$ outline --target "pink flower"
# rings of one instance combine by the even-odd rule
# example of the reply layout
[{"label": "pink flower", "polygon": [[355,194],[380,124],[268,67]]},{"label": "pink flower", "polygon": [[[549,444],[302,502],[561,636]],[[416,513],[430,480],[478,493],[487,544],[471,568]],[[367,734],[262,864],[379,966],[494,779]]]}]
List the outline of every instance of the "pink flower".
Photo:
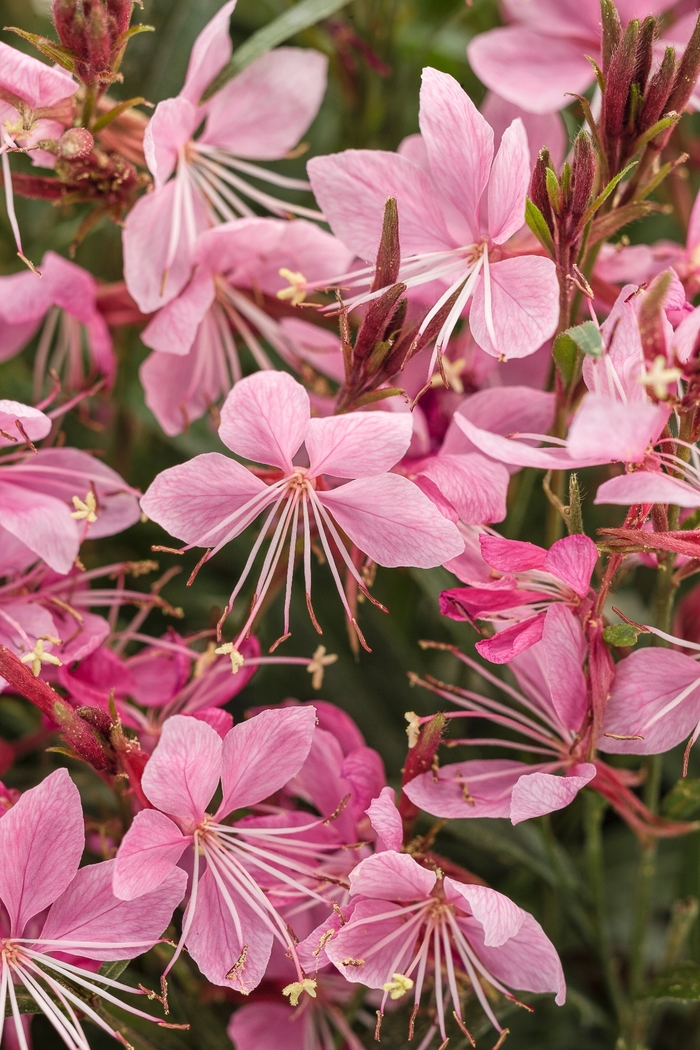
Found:
[{"label": "pink flower", "polygon": [[42,279],[38,282],[34,274],[23,272],[0,278],[0,334],[2,341],[0,360],[6,360],[15,355],[35,334],[43,322],[34,367],[34,398],[39,400],[47,368],[63,375],[65,388],[71,391],[83,389],[98,374],[105,376],[109,383],[113,380],[116,366],[109,329],[96,306],[96,282],[87,271],[53,252],[46,252],[41,264]]},{"label": "pink flower", "polygon": [[[461,315],[471,301],[470,329],[477,343],[492,356],[510,358],[531,355],[555,331],[558,315],[558,295],[554,264],[548,259],[531,255],[511,257],[504,245],[523,225],[530,166],[527,138],[522,122],[516,119],[504,133],[495,158],[492,129],[453,78],[428,67],[423,72],[420,113],[422,139],[412,145],[409,155],[357,149],[309,161],[308,170],[315,193],[336,235],[362,259],[375,259],[386,198],[397,198],[403,259],[400,277],[412,290],[429,282],[440,282],[425,293],[434,303],[422,323],[421,332],[440,308],[452,299],[454,303],[437,338],[434,358],[444,350]],[[344,285],[365,281],[367,271],[359,271],[359,276],[348,275]]]},{"label": "pink flower", "polygon": [[336,913],[300,945],[306,956],[330,960],[350,983],[361,983],[384,992],[378,1016],[377,1039],[386,1002],[412,994],[414,1006],[409,1025],[409,1040],[413,1035],[414,1024],[428,971],[434,979],[436,1018],[428,1033],[438,1032],[443,1042],[448,1038],[445,1021],[446,1006],[449,1002],[459,1029],[471,1039],[463,1022],[459,986],[467,980],[492,1024],[500,1034],[503,1030],[484,991],[482,980],[513,1001],[508,985],[534,992],[555,992],[558,1005],[565,1001],[564,977],[556,951],[538,923],[505,896],[485,886],[463,883],[421,866],[413,857],[389,849],[363,860],[350,875],[352,903],[345,921]]},{"label": "pink flower", "polygon": [[482,555],[487,565],[500,574],[492,582],[477,580],[474,585],[443,591],[440,597],[441,612],[453,619],[491,622],[496,628],[495,636],[477,643],[476,648],[482,656],[494,663],[505,663],[539,641],[550,617],[556,617],[561,603],[581,616],[590,611],[590,579],[598,558],[597,546],[585,535],[571,535],[556,541],[549,551],[530,543],[505,539],[497,535],[483,534],[479,537]]},{"label": "pink flower", "polygon": [[[601,17],[599,0],[503,0],[503,7],[510,25],[476,35],[467,48],[469,61],[475,73],[485,85],[511,102],[535,113],[543,114],[561,109],[571,102],[571,93],[583,94],[594,81],[589,55],[601,64]],[[656,14],[673,6],[675,0],[618,0],[617,6],[623,25],[632,19]],[[684,27],[682,40],[687,41],[692,27]]]},{"label": "pink flower", "polygon": [[[193,274],[187,286],[154,316],[142,334],[142,341],[155,351],[141,366],[140,375],[146,394],[146,402],[167,434],[174,435],[203,414],[231,389],[242,374],[237,345],[247,346],[258,368],[267,369],[274,367],[260,341],[265,340],[282,360],[297,368],[306,356],[289,333],[260,303],[261,296],[282,297],[289,283],[280,274],[280,270],[315,280],[331,272],[340,272],[348,267],[352,257],[339,241],[309,222],[300,219],[292,223],[276,219],[246,218],[220,225],[200,235],[192,253]],[[309,323],[290,319],[307,328]]]},{"label": "pink flower", "polygon": [[[247,183],[247,176],[284,189],[309,190],[309,184],[265,169],[253,161],[281,160],[298,142],[317,113],[325,91],[327,60],[319,51],[295,48],[279,48],[263,55],[225,85],[207,104],[199,105],[200,96],[232,56],[229,23],[236,0],[225,3],[195,41],[183,89],[177,97],[159,103],[145,133],[144,152],[155,183],[155,192],[142,198],[128,216],[124,234],[125,276],[129,290],[143,312],[150,313],[178,294],[189,277],[190,255],[197,235],[209,225],[255,214],[247,200],[279,216],[298,215],[319,219],[319,212],[279,199]],[[193,136],[204,120],[204,129],[197,139]]]},{"label": "pink flower", "polygon": [[[595,788],[596,767],[587,757],[591,745],[587,734],[590,704],[583,668],[587,647],[579,622],[565,606],[557,605],[552,607],[543,627],[541,640],[508,663],[520,688],[513,689],[457,650],[451,650],[463,663],[501,691],[499,700],[457,687],[446,689],[432,680],[416,680],[435,694],[462,708],[464,712],[448,712],[449,719],[485,720],[516,735],[507,739],[467,735],[464,739],[450,738],[449,745],[494,746],[532,753],[533,765],[518,760],[480,758],[443,765],[404,784],[404,793],[418,807],[442,818],[509,817],[513,824],[566,807],[588,782]],[[427,716],[413,726],[429,720]]]},{"label": "pink flower", "polygon": [[[115,864],[114,860],[78,869],[85,842],[83,815],[78,791],[64,768],[49,775],[40,785],[24,793],[0,820],[0,946],[0,1039],[7,1005],[17,1028],[21,1029],[20,1011],[14,987],[19,984],[28,993],[70,1050],[85,1050],[87,1043],[78,1014],[86,1017],[122,1043],[123,1038],[90,1003],[95,996],[135,1015],[158,1023],[154,1017],[115,998],[113,990],[142,995],[134,988],[94,972],[83,960],[111,961],[135,958],[158,942],[186,888],[185,872],[172,870],[157,889],[128,904],[114,897],[111,886]],[[77,995],[75,985],[88,995]]]},{"label": "pink flower", "polygon": [[[278,941],[293,959],[301,991],[313,992],[313,983],[301,987],[305,980],[287,924],[279,915],[279,907],[298,900],[326,902],[318,887],[323,887],[326,852],[336,852],[342,842],[320,819],[265,806],[263,817],[222,823],[234,811],[253,807],[284,787],[302,766],[311,746],[316,719],[313,707],[266,710],[233,728],[223,739],[206,723],[178,715],[166,720],[160,740],[146,766],[141,783],[145,795],[155,808],[138,813],[117,854],[113,889],[119,898],[132,900],[158,887],[186,853],[194,858],[189,902],[184,916],[180,948],[185,944],[207,980],[248,993],[259,983],[265,972],[274,940]],[[221,782],[222,800],[213,814],[206,809]]]},{"label": "pink flower", "polygon": [[[235,645],[246,636],[288,543],[290,552],[285,599],[283,638],[288,636],[295,542],[300,529],[304,540],[304,573],[307,604],[315,626],[319,629],[311,605],[311,528],[316,528],[346,613],[363,641],[343,589],[332,546],[364,593],[369,593],[338,532],[338,525],[367,556],[381,565],[435,566],[460,553],[464,545],[457,529],[411,481],[387,471],[404,455],[411,438],[411,415],[371,412],[320,419],[310,417],[309,397],[303,387],[286,373],[266,371],[252,375],[238,382],[223,405],[219,433],[226,446],[241,456],[274,468],[274,473],[264,472],[270,483],[235,461],[214,452],[161,472],[144,495],[141,506],[150,517],[186,543],[185,550],[197,546],[207,547],[207,560],[266,510],[266,517],[243,572],[228,602],[229,612],[274,521],[278,517],[256,588],[252,608]],[[351,480],[330,489],[322,479],[326,476]],[[303,445],[310,465],[298,463]]]}]

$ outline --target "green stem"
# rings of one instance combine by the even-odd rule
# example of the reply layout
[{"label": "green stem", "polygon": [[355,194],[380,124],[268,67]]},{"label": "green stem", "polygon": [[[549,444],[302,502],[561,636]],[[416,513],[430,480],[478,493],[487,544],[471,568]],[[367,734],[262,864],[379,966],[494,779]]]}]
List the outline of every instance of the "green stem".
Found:
[{"label": "green stem", "polygon": [[584,801],[585,851],[589,883],[594,910],[594,922],[598,951],[609,998],[619,1024],[623,1024],[623,1020],[628,1014],[628,1007],[613,954],[608,921],[605,909],[605,891],[603,845],[601,828],[606,808],[605,800],[599,795],[586,790],[583,794]]}]

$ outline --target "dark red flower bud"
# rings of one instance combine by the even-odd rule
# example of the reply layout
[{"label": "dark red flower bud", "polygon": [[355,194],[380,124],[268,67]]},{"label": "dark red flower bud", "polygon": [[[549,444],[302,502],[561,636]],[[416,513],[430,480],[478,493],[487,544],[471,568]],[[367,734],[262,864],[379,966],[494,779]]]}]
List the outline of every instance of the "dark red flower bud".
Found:
[{"label": "dark red flower bud", "polygon": [[112,23],[112,34],[113,42],[128,30],[130,22],[132,9],[132,0],[106,0],[108,13]]},{"label": "dark red flower bud", "polygon": [[692,35],[687,45],[680,63],[672,90],[666,106],[666,111],[683,112],[691,96],[700,73],[700,15],[699,15]]},{"label": "dark red flower bud", "polygon": [[577,136],[574,143],[571,167],[571,195],[570,214],[572,222],[578,224],[589,206],[596,170],[596,156],[592,138],[585,130],[581,130]]},{"label": "dark red flower bud", "polygon": [[653,44],[656,31],[656,20],[650,16],[643,21],[640,32],[635,61],[635,68],[633,76],[633,83],[637,84],[641,94],[643,92],[651,69]]},{"label": "dark red flower bud", "polygon": [[612,56],[619,44],[622,33],[619,14],[612,0],[601,0],[602,45],[603,72],[606,76]]},{"label": "dark red flower bud", "polygon": [[607,141],[611,144],[622,135],[626,119],[630,88],[634,78],[640,30],[639,21],[635,19],[629,23],[620,43],[611,57],[606,82],[602,110],[602,122]]},{"label": "dark red flower bud", "polygon": [[87,45],[85,37],[85,20],[80,0],[53,0],[52,11],[53,19],[57,34],[62,45],[71,51],[80,58],[85,59],[87,55]]},{"label": "dark red flower bud", "polygon": [[87,42],[89,63],[93,74],[98,74],[109,69],[111,62],[112,41],[110,32],[109,17],[106,9],[101,0],[82,0],[87,20]]},{"label": "dark red flower bud", "polygon": [[532,201],[542,213],[550,233],[554,234],[554,218],[548,193],[546,173],[548,168],[553,169],[551,157],[548,148],[544,147],[540,152],[533,171],[530,187],[529,196]]},{"label": "dark red flower bud", "polygon": [[85,128],[79,127],[71,128],[64,132],[58,142],[58,153],[64,160],[70,160],[84,159],[90,155],[94,146],[94,140],[92,134]]},{"label": "dark red flower bud", "polygon": [[654,125],[669,108],[668,101],[674,79],[676,67],[676,59],[674,47],[667,47],[661,64],[653,75],[645,92],[643,105],[638,124],[639,131],[642,133]]}]

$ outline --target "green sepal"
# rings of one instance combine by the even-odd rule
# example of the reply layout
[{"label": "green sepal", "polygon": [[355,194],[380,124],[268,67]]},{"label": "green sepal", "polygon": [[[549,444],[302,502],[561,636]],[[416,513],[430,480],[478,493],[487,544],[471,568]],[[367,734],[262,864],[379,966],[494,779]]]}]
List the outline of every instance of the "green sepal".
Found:
[{"label": "green sepal", "polygon": [[559,334],[554,341],[553,350],[553,358],[565,389],[569,389],[576,373],[578,356],[576,343],[567,332]]},{"label": "green sepal", "polygon": [[525,208],[525,220],[529,228],[550,255],[554,257],[555,249],[551,234],[541,210],[527,196]]}]

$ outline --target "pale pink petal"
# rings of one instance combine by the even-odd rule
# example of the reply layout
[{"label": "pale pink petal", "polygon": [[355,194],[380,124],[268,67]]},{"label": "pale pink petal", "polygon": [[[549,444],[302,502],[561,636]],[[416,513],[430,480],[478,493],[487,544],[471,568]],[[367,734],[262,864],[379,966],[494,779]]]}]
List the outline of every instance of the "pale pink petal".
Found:
[{"label": "pale pink petal", "polygon": [[[52,251],[47,251],[41,262],[42,283],[46,284],[42,290],[48,300],[47,305],[54,304],[64,309],[84,323],[88,323],[94,318],[96,310],[95,300],[97,287],[93,276],[81,267]],[[37,306],[41,301],[41,296],[37,296],[36,284],[32,284],[27,290]],[[15,309],[20,310],[20,303],[15,303]],[[16,319],[24,319],[15,314]]]},{"label": "pale pink petal", "polygon": [[[43,635],[56,635],[57,630],[54,619],[49,611],[36,603],[20,600],[14,601],[2,601],[0,623],[0,644],[8,647],[18,654],[23,654],[32,648],[37,639]],[[49,651],[54,651],[54,645],[48,646]],[[31,641],[27,644],[26,635]]]},{"label": "pale pink petal", "polygon": [[[263,978],[269,960],[273,939],[268,926],[235,890],[229,887],[229,892],[240,923],[243,939],[241,943],[227,902],[223,897],[211,872],[207,870],[200,880],[195,915],[187,940],[188,950],[204,976],[214,984],[236,989],[246,994],[252,991]],[[227,975],[241,958],[245,948],[245,962],[237,969],[235,979],[229,980]]]},{"label": "pale pink petal", "polygon": [[404,566],[433,567],[457,556],[464,548],[464,541],[455,525],[444,517],[427,496],[407,479],[394,474],[352,481],[334,490],[317,494],[319,500],[356,545],[378,564],[389,567]]},{"label": "pale pink petal", "polygon": [[[191,253],[193,248],[187,222],[181,221],[176,239],[173,257],[169,259],[171,248],[171,231],[176,220],[178,179],[172,179],[159,190],[142,196],[127,215],[123,231],[124,275],[128,290],[142,312],[147,314],[154,312],[179,293],[189,278],[191,270]],[[195,235],[207,228],[208,224],[204,209],[198,194],[190,194]],[[181,193],[190,193],[189,185],[183,185]]]},{"label": "pale pink petal", "polygon": [[259,802],[281,789],[302,767],[310,750],[315,728],[315,710],[312,705],[267,710],[235,726],[224,740],[222,781],[223,798],[217,814],[221,816]]},{"label": "pale pink petal", "polygon": [[524,225],[525,202],[530,178],[530,155],[527,132],[521,118],[516,118],[503,134],[502,140],[494,159],[488,186],[488,225],[490,238],[497,244],[502,244]]},{"label": "pale pink petal", "polygon": [[3,479],[0,483],[0,526],[15,536],[57,572],[64,574],[69,572],[78,554],[79,544],[79,533],[75,522],[71,517],[67,506],[59,500],[19,485],[9,484]]},{"label": "pale pink petal", "polygon": [[482,195],[487,185],[493,157],[493,131],[469,97],[454,78],[428,66],[423,70],[420,98],[419,124],[430,162],[432,176],[443,194],[465,219],[474,241],[478,240],[479,226],[479,207]]},{"label": "pale pink petal", "polygon": [[314,477],[324,473],[343,478],[363,478],[381,474],[391,469],[405,454],[410,444],[412,432],[412,421],[409,413],[401,414],[376,411],[310,419],[306,439],[306,446],[310,462],[309,473]]},{"label": "pale pink petal", "polygon": [[112,689],[117,699],[133,694],[135,682],[128,668],[120,657],[107,647],[100,647],[71,671],[66,660],[57,673],[59,682],[76,702],[83,705],[107,708],[110,694]]},{"label": "pale pink petal", "polygon": [[393,789],[387,786],[383,788],[378,797],[374,798],[367,809],[366,812],[379,839],[376,847],[378,852],[389,850],[400,852],[403,842],[403,827],[401,817],[395,803],[395,794]]},{"label": "pale pink petal", "polygon": [[506,437],[517,432],[543,434],[548,432],[554,420],[555,400],[552,393],[532,389],[528,386],[513,386],[482,390],[466,398],[458,407],[443,442],[442,453],[474,452],[477,448],[468,438],[457,422],[456,416],[462,416],[480,429]]},{"label": "pale pink petal", "polygon": [[385,202],[390,197],[397,198],[402,255],[453,248],[452,240],[447,231],[431,179],[418,167],[399,155],[377,150],[348,150],[343,153],[310,159],[307,168],[314,194],[335,235],[360,258],[374,263],[381,234]]},{"label": "pale pink petal", "polygon": [[297,1010],[285,1002],[263,1001],[240,1007],[234,1012],[227,1027],[227,1032],[236,1050],[278,1050],[282,1047],[286,1050],[308,1050],[312,1047],[315,1036],[313,1029],[309,1030],[313,1022],[309,1008],[300,1016]]},{"label": "pale pink petal", "polygon": [[598,487],[594,504],[614,504],[628,506],[637,503],[662,503],[675,504],[685,508],[694,508],[700,506],[700,490],[679,479],[672,478],[666,474],[648,471],[636,471],[629,474],[621,475],[608,480]]},{"label": "pale pink petal", "polygon": [[166,434],[173,436],[185,430],[191,421],[199,418],[229,392],[231,383],[215,317],[209,312],[198,329],[190,352],[184,356],[155,352],[149,355],[139,368],[139,377],[144,388],[145,402]]},{"label": "pale pink petal", "polygon": [[486,280],[483,270],[475,288],[470,314],[470,330],[475,340],[482,349],[493,356],[509,359],[526,357],[532,354],[554,333],[558,320],[558,288],[554,264],[551,260],[536,256],[523,256],[516,258],[506,259],[490,264],[490,308],[496,340],[495,346],[487,327]]},{"label": "pale pink petal", "polygon": [[280,319],[280,327],[287,338],[293,345],[300,358],[309,364],[317,371],[338,383],[343,383],[345,376],[345,369],[340,340],[334,333],[299,318],[288,317]]},{"label": "pale pink petal", "polygon": [[582,598],[587,595],[592,574],[598,559],[598,549],[591,539],[583,535],[571,535],[556,541],[547,553],[542,567],[568,584]]},{"label": "pale pink petal", "polygon": [[341,775],[351,788],[351,798],[350,802],[353,816],[357,821],[362,820],[367,807],[375,797],[379,794],[386,784],[386,774],[381,756],[372,748],[365,746],[353,751],[344,758],[341,768]]},{"label": "pale pink petal", "polygon": [[[700,720],[700,668],[695,660],[677,651],[659,648],[638,650],[616,664],[616,676],[605,711],[602,733],[598,741],[599,750],[610,753],[633,754],[656,754],[667,751],[688,737]],[[664,711],[684,694],[684,699]]]},{"label": "pale pink petal", "polygon": [[77,90],[79,86],[68,72],[57,66],[51,66],[4,43],[0,43],[0,87],[10,94],[18,97],[27,103],[32,110],[51,107],[72,96]]},{"label": "pale pink petal", "polygon": [[198,35],[192,48],[184,85],[180,94],[196,105],[205,90],[229,60],[232,52],[232,44],[229,31],[230,17],[236,5],[236,0],[227,0]]},{"label": "pale pink petal", "polygon": [[[391,980],[393,972],[405,972],[414,954],[418,931],[415,925],[405,936],[398,935],[378,950],[374,950],[378,944],[406,923],[407,916],[392,914],[400,910],[400,905],[392,903],[385,899],[359,901],[353,912],[351,921],[340,927],[327,943],[325,949],[326,955],[346,979],[352,983],[361,983],[370,988],[381,988],[384,983]],[[362,923],[365,918],[374,921]],[[389,856],[385,852],[378,857]],[[313,936],[318,940],[317,930]],[[386,916],[380,919],[374,917]]]},{"label": "pale pink petal", "polygon": [[[485,454],[503,462],[520,466],[529,466],[547,469],[573,469],[601,462],[601,456],[579,457],[572,456],[567,447],[535,448],[521,441],[510,439],[475,426],[471,421],[459,413],[455,413],[453,421],[474,446]],[[608,462],[607,455],[603,462]]]},{"label": "pale pink petal", "polygon": [[[696,346],[700,332],[700,307],[697,307],[681,321],[674,334],[673,343],[679,361],[684,364],[689,360]],[[697,198],[700,199],[700,193]]]},{"label": "pale pink petal", "polygon": [[460,898],[466,900],[473,917],[478,921],[484,932],[484,944],[493,947],[498,947],[517,935],[523,924],[526,913],[506,896],[486,886],[462,883],[448,877],[444,879],[447,898],[460,902]]},{"label": "pale pink petal", "polygon": [[224,739],[233,726],[233,716],[227,711],[214,707],[208,707],[192,711],[189,716],[204,722],[215,730],[221,739]]},{"label": "pale pink petal", "polygon": [[66,769],[58,769],[36,786],[26,791],[0,821],[0,898],[8,912],[13,936],[22,936],[26,922],[53,902],[67,887],[77,872],[85,842],[83,816],[79,793]]},{"label": "pale pink petal", "polygon": [[[233,526],[221,524],[231,515],[255,496],[265,491],[266,485],[238,462],[217,453],[207,453],[159,473],[141,500],[142,511],[168,531],[185,542],[201,546],[214,546],[229,533],[238,534]],[[237,532],[248,523],[245,519]]]},{"label": "pale pink petal", "polygon": [[697,193],[688,224],[688,230],[686,242],[686,246],[688,253],[692,256],[694,252],[700,245],[700,193]]},{"label": "pale pink petal", "polygon": [[365,859],[351,872],[349,877],[351,894],[388,901],[393,900],[420,900],[430,895],[436,883],[435,872],[422,867],[409,855],[390,850],[386,850]]},{"label": "pale pink petal", "polygon": [[169,818],[156,810],[148,809],[137,813],[121,844],[116,857],[113,875],[113,891],[120,900],[131,900],[150,892],[160,886],[176,866],[191,839],[183,835],[177,825]]},{"label": "pale pink petal", "polygon": [[554,708],[565,729],[578,733],[582,728],[588,709],[586,680],[582,668],[586,653],[586,644],[580,622],[567,607],[559,603],[553,603],[546,611],[542,639],[548,683]]},{"label": "pale pink petal", "polygon": [[220,439],[235,453],[255,462],[277,467],[291,473],[293,469],[292,460],[305,438],[310,421],[310,407],[308,395],[304,388],[286,372],[263,371],[253,374],[239,381],[227,397],[221,410]]},{"label": "pale pink petal", "polygon": [[365,746],[365,741],[359,729],[353,720],[345,711],[333,704],[326,701],[320,701],[314,700],[313,705],[316,711],[317,723],[320,728],[334,735],[340,744],[343,755],[347,755],[354,750]]},{"label": "pale pink petal", "polygon": [[209,725],[185,716],[175,715],[165,721],[159,742],[147,764],[142,777],[143,790],[150,802],[165,813],[173,816],[200,822],[219,782],[222,766],[222,743],[220,737]]},{"label": "pale pink petal", "polygon": [[517,116],[522,120],[527,134],[530,153],[530,165],[534,166],[541,148],[545,146],[549,149],[556,169],[559,170],[567,150],[567,135],[563,121],[557,113],[534,114],[523,109],[521,105],[510,102],[493,91],[488,91],[479,109],[493,128],[496,146],[500,143],[503,133]]},{"label": "pale pink petal", "polygon": [[510,813],[510,803],[513,786],[528,769],[526,763],[504,759],[477,759],[441,766],[437,771],[437,781],[431,771],[420,775],[407,783],[403,789],[408,798],[418,807],[433,815],[448,818],[494,817],[508,817]]},{"label": "pale pink petal", "polygon": [[[599,46],[601,33],[599,7],[594,0],[503,0],[502,6],[508,21],[519,23],[546,36],[577,38],[595,55]],[[647,0],[621,0],[617,5],[623,24],[633,17],[643,18],[652,8]],[[656,10],[662,10],[664,1],[656,3]]]},{"label": "pale pink petal", "polygon": [[[181,868],[171,871],[159,888],[129,902],[115,897],[112,889],[113,877],[116,861],[112,860],[82,868],[68,887],[52,906],[44,923],[38,945],[43,941],[60,940],[82,944],[79,955],[104,961],[132,958],[146,951],[156,943],[168,926],[175,908],[183,898],[187,883],[187,875]],[[113,947],[90,947],[89,942],[115,942]],[[58,951],[56,946],[51,945],[47,951]]]},{"label": "pale pink petal", "polygon": [[421,470],[419,477],[426,477],[434,483],[440,492],[454,507],[460,520],[466,524],[480,524],[502,521],[507,514],[506,499],[509,481],[509,474],[505,467],[477,453],[468,453],[461,455],[441,454],[432,458]]},{"label": "pale pink petal", "polygon": [[545,992],[555,992],[557,1005],[562,1005],[566,997],[566,986],[561,964],[555,948],[540,926],[530,914],[524,913],[523,923],[516,935],[508,940],[502,947],[491,947],[484,944],[483,932],[477,924],[469,920],[457,920],[479,958],[497,980],[512,988],[540,993]]},{"label": "pale pink petal", "polygon": [[213,303],[215,298],[215,287],[212,279],[208,273],[196,273],[183,292],[158,312],[141,334],[141,340],[147,346],[157,351],[178,355],[185,355],[191,350],[200,324]]},{"label": "pale pink petal", "polygon": [[144,134],[143,149],[147,164],[154,178],[155,189],[160,190],[176,168],[178,160],[178,153],[192,136],[201,120],[201,115],[194,104],[181,95],[175,98],[166,99],[158,104],[147,126]]},{"label": "pale pink petal", "polygon": [[517,824],[525,820],[544,815],[566,807],[571,803],[579,791],[589,783],[596,775],[596,767],[591,762],[577,765],[578,775],[559,776],[540,772],[522,776],[513,788],[511,807],[511,819],[513,824]]},{"label": "pale pink petal", "polygon": [[509,573],[543,568],[547,553],[545,549],[529,542],[512,540],[499,536],[483,534],[479,536],[481,552],[487,564],[500,571]]},{"label": "pale pink petal", "polygon": [[476,643],[476,650],[489,661],[497,664],[506,663],[514,657],[540,640],[542,636],[546,614],[540,614],[496,633],[493,637]]},{"label": "pale pink petal", "polygon": [[[51,419],[40,410],[13,400],[5,399],[0,399],[0,448],[23,442],[23,437],[17,426],[18,421],[29,438],[33,441],[38,441],[45,438],[51,428]],[[2,432],[10,436],[8,437],[2,436]],[[17,439],[13,443],[12,438]]]},{"label": "pale pink petal", "polygon": [[280,47],[264,54],[240,73],[215,95],[208,107],[208,118],[200,142],[229,150],[237,156],[257,160],[274,160],[284,157],[300,140],[318,112],[325,92],[328,60],[321,52],[310,49]]},{"label": "pale pink petal", "polygon": [[[28,323],[35,324],[43,317],[52,304],[50,290],[42,281],[38,282],[35,275],[26,270],[4,276],[0,280],[0,316],[12,326],[20,326]],[[9,333],[15,342],[14,334]],[[46,253],[46,257],[54,253]]]},{"label": "pale pink petal", "polygon": [[518,26],[509,26],[478,34],[469,45],[467,51],[469,61],[475,73],[485,85],[509,101],[534,113],[549,113],[563,108],[571,103],[571,93],[582,94],[593,80],[593,71],[585,56],[592,51],[584,42],[553,37],[543,38],[540,34]]},{"label": "pale pink petal", "polygon": [[657,439],[667,420],[669,413],[668,407],[650,402],[624,403],[590,393],[585,396],[571,424],[568,437],[568,448],[573,458],[581,457],[596,458],[601,462],[642,462],[646,455],[649,445]]},{"label": "pale pink petal", "polygon": [[421,134],[415,133],[404,138],[397,148],[397,153],[410,161],[422,169],[429,175],[431,174],[430,163],[425,143]]}]

